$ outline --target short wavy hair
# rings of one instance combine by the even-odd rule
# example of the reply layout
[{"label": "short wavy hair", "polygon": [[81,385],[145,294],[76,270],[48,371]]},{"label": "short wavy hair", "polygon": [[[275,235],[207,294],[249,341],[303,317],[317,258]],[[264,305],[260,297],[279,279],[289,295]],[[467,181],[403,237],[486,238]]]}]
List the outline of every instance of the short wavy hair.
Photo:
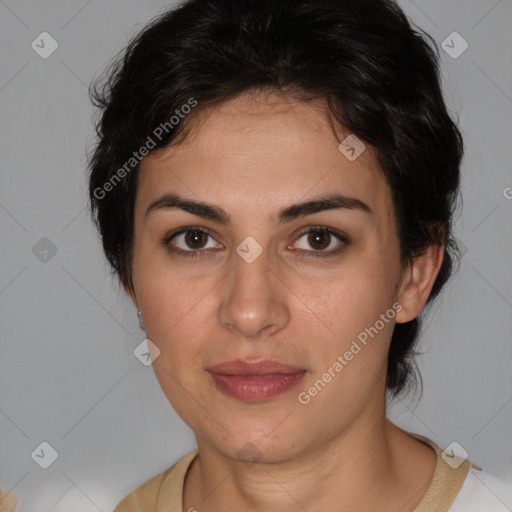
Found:
[{"label": "short wavy hair", "polygon": [[[305,101],[316,98],[323,99],[336,123],[375,148],[379,166],[390,188],[397,220],[402,264],[406,265],[433,243],[445,245],[443,262],[427,303],[436,297],[450,276],[459,252],[452,236],[452,219],[458,198],[463,144],[461,133],[447,111],[441,88],[438,47],[430,36],[410,23],[398,5],[392,0],[189,0],[153,18],[109,64],[102,75],[91,84],[88,94],[100,113],[96,125],[97,142],[88,157],[90,209],[100,234],[106,257],[125,288],[131,288],[134,212],[138,167],[137,161],[128,170],[126,164],[158,126],[169,126],[169,118],[192,99],[198,104],[185,120],[162,132],[151,151],[186,138],[188,121],[199,111],[219,104],[245,92],[280,91]],[[393,396],[416,383],[415,343],[419,335],[422,313],[415,320],[395,325],[389,350],[386,386]]]}]

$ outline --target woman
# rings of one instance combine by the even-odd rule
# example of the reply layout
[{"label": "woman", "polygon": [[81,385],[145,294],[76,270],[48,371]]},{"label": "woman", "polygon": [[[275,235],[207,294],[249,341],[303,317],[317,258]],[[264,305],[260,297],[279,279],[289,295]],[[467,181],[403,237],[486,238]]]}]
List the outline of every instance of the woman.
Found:
[{"label": "woman", "polygon": [[196,435],[197,448],[125,497],[114,511],[326,510],[443,511],[508,510],[496,493],[501,484],[471,463],[425,438],[400,429],[386,418],[386,398],[407,390],[414,382],[414,348],[423,308],[436,297],[448,279],[457,250],[452,237],[452,214],[458,194],[463,143],[458,129],[447,113],[439,83],[438,57],[423,35],[413,29],[396,3],[384,0],[313,0],[275,1],[191,0],[155,19],[131,42],[124,55],[108,72],[106,85],[92,89],[93,100],[103,111],[97,127],[99,139],[90,162],[90,199],[106,255],[136,307],[156,376],[169,402]]}]

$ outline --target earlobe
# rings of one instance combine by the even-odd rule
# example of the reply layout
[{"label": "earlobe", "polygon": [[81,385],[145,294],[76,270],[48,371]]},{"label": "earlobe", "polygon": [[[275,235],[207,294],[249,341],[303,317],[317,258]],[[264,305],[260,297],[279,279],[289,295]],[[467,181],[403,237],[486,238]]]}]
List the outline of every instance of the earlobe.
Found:
[{"label": "earlobe", "polygon": [[132,282],[128,283],[130,284],[124,285],[124,288],[126,292],[130,297],[137,311],[137,315],[139,326],[141,330],[145,331],[145,328],[142,316],[142,312],[140,310],[137,299]]},{"label": "earlobe", "polygon": [[423,308],[429,296],[442,264],[444,252],[444,245],[430,245],[422,254],[414,258],[413,262],[404,270],[401,284],[399,289],[397,301],[401,304],[402,308],[396,315],[396,323],[402,323],[407,322],[416,318]]}]

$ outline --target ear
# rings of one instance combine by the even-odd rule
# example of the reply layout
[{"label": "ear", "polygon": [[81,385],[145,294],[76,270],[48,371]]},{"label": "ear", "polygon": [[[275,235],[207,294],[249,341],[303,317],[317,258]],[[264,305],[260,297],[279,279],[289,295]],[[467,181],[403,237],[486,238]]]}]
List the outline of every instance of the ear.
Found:
[{"label": "ear", "polygon": [[403,271],[402,280],[399,288],[397,301],[403,308],[396,314],[396,323],[402,323],[407,322],[416,318],[423,308],[429,296],[442,264],[444,252],[444,244],[442,245],[430,245],[424,253],[414,258],[412,263]]}]

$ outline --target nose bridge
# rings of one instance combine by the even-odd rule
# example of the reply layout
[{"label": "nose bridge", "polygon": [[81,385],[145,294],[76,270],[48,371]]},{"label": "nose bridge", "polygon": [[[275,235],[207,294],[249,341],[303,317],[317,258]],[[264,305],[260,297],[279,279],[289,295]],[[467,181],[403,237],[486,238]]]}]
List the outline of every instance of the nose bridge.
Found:
[{"label": "nose bridge", "polygon": [[289,313],[284,292],[283,286],[274,274],[275,270],[270,268],[267,251],[263,250],[253,260],[255,247],[241,243],[233,257],[233,266],[226,281],[226,287],[219,313],[221,323],[227,328],[236,330],[246,337],[257,337],[264,331],[273,331],[283,328],[288,321]]}]

